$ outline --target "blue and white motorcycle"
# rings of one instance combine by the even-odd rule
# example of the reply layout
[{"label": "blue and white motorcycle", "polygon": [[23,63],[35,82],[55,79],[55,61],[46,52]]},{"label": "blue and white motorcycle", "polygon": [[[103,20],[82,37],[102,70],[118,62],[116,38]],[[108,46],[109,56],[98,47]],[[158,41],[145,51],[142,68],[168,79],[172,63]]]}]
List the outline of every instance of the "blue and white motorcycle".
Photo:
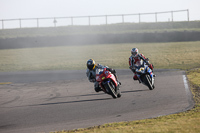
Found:
[{"label": "blue and white motorcycle", "polygon": [[155,87],[154,83],[155,79],[155,75],[154,75],[152,70],[148,67],[148,62],[142,61],[143,62],[142,65],[138,66],[135,65],[135,68],[132,69],[133,72],[135,72],[138,78],[139,82],[145,85],[150,89],[148,90],[153,90]]}]

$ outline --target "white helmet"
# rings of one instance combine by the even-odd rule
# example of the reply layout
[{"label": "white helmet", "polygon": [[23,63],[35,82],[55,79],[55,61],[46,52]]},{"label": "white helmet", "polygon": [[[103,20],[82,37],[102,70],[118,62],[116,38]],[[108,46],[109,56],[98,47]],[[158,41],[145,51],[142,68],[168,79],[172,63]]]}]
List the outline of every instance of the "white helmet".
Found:
[{"label": "white helmet", "polygon": [[133,48],[131,51],[132,57],[137,57],[137,56],[139,52],[140,51],[136,48]]}]

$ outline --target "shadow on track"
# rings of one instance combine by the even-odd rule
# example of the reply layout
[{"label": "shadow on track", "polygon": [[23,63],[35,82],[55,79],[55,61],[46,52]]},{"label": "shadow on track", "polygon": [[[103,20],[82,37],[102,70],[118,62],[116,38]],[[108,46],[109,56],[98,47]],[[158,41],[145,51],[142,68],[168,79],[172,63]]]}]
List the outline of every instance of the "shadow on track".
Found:
[{"label": "shadow on track", "polygon": [[50,103],[39,104],[31,105],[27,105],[30,106],[35,106],[48,105],[58,104],[62,104],[75,103],[85,102],[98,101],[107,100],[112,99],[114,98],[105,98],[101,99],[94,99],[86,100],[72,101],[64,102]]},{"label": "shadow on track", "polygon": [[106,100],[110,100],[114,98],[102,98],[100,99],[96,99],[82,100],[74,101],[62,102],[48,103],[37,104],[29,105],[20,106],[6,107],[7,108],[23,107],[31,106],[29,107],[38,106],[43,106],[50,105],[54,105],[58,104],[56,105],[63,104],[78,103],[86,102],[99,101]]},{"label": "shadow on track", "polygon": [[45,97],[46,101],[50,101],[56,99],[66,98],[73,97],[84,97],[91,96],[100,95],[104,95],[106,93],[97,93],[95,94],[89,94],[81,95],[67,96],[57,97],[57,96],[50,98],[46,98]]},{"label": "shadow on track", "polygon": [[127,91],[121,91],[121,93],[126,93],[137,92],[146,91],[150,91],[147,89],[143,90],[139,90]]},{"label": "shadow on track", "polygon": [[67,97],[78,97],[81,96],[79,97],[89,96],[100,95],[104,95],[106,93],[98,93],[94,94],[89,94],[81,95],[69,96]]}]

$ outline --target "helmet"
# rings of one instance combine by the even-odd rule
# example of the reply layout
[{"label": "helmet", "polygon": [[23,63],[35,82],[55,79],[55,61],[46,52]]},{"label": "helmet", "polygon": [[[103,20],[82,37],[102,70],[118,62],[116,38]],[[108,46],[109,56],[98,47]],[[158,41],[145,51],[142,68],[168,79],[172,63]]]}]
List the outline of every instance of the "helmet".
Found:
[{"label": "helmet", "polygon": [[137,48],[133,48],[131,51],[132,57],[136,57],[138,55],[139,51]]},{"label": "helmet", "polygon": [[93,59],[89,59],[87,62],[87,67],[89,70],[93,70],[95,67],[95,61]]}]

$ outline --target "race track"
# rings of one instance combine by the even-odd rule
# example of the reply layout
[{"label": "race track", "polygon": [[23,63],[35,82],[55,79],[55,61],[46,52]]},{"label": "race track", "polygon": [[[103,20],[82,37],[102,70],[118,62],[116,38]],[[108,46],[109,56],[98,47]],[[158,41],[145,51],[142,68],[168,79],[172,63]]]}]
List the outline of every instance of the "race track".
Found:
[{"label": "race track", "polygon": [[151,91],[144,85],[132,80],[132,74],[130,70],[117,70],[118,77],[122,84],[121,89],[122,97],[118,99],[114,99],[110,96],[102,92],[96,93],[93,88],[93,84],[88,81],[84,70],[74,71],[50,71],[28,72],[14,72],[0,73],[0,132],[5,133],[28,133],[58,131],[63,129],[68,130],[79,128],[84,128],[112,122],[129,121],[150,118],[180,112],[192,108],[194,104],[193,102],[191,93],[188,86],[184,71],[174,70],[155,70],[155,74],[157,75],[155,83],[155,89]]}]

